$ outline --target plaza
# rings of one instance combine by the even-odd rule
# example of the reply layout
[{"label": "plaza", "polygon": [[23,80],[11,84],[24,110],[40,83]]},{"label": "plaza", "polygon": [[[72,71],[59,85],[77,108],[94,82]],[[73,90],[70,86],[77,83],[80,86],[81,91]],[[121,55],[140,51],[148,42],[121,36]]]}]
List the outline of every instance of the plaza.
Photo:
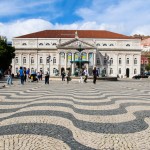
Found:
[{"label": "plaza", "polygon": [[[94,150],[92,149],[101,150],[150,150],[150,97],[149,99],[150,91],[150,80],[148,79],[137,80],[129,79],[119,79],[119,81],[99,81],[95,84],[92,83],[92,80],[88,80],[88,84],[82,84],[77,81],[71,81],[68,85],[66,81],[56,80],[50,80],[50,85],[45,85],[43,80],[37,83],[31,83],[29,82],[24,85],[20,85],[20,83],[17,79],[12,86],[8,86],[0,89],[0,150],[70,150],[68,149],[76,150]],[[4,85],[1,82],[0,85]]]}]

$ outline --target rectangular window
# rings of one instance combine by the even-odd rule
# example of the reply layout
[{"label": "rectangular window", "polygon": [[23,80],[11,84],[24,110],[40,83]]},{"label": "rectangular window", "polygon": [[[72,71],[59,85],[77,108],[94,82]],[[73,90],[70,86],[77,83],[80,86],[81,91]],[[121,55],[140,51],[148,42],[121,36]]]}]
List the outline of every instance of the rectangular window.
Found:
[{"label": "rectangular window", "polygon": [[18,57],[16,57],[15,62],[16,60],[16,65],[18,62]]},{"label": "rectangular window", "polygon": [[121,68],[119,68],[119,74],[121,74]]}]

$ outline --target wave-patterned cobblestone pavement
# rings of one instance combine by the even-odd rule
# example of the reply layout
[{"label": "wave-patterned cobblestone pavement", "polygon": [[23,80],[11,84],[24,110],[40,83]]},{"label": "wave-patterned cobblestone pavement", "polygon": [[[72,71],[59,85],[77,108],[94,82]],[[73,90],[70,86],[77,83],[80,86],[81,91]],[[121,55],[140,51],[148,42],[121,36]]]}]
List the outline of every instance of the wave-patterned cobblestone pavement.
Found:
[{"label": "wave-patterned cobblestone pavement", "polygon": [[77,82],[70,82],[68,85],[66,82],[56,81],[50,81],[50,85],[46,85],[42,82],[36,83],[27,83],[23,86],[16,81],[13,86],[0,89],[0,150],[70,150],[68,149],[77,150],[150,150],[150,80],[123,80],[117,82],[101,81],[94,85],[90,81],[86,84],[80,84]]}]

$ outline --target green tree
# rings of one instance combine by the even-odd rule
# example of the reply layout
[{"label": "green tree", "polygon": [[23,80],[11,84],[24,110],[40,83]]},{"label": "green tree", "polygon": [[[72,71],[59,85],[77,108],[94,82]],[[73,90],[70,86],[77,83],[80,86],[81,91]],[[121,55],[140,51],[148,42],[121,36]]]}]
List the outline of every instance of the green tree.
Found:
[{"label": "green tree", "polygon": [[11,46],[7,45],[7,41],[5,41],[1,39],[0,40],[0,69],[5,70],[6,70],[11,63],[13,58],[15,57],[15,48]]},{"label": "green tree", "polygon": [[150,71],[150,64],[149,64],[145,66],[145,69],[148,71]]}]

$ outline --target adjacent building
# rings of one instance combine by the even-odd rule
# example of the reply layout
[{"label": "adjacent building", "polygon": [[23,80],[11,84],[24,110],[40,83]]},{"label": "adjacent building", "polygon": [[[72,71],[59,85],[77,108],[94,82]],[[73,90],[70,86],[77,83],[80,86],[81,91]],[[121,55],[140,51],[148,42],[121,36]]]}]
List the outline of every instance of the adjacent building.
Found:
[{"label": "adjacent building", "polygon": [[112,32],[103,30],[45,30],[38,32],[29,34],[13,38],[13,43],[12,43],[16,50],[16,55],[12,62],[14,75],[18,72],[20,66],[28,68],[32,71],[40,71],[40,70],[44,72],[49,71],[51,76],[56,76],[57,72],[61,73],[61,68],[70,69],[73,76],[78,69],[79,68],[87,68],[90,75],[92,75],[92,70],[94,66],[96,66],[100,75],[110,76],[118,76],[121,78],[129,77],[130,78],[136,74],[140,74],[141,56],[141,40],[139,39]]}]

